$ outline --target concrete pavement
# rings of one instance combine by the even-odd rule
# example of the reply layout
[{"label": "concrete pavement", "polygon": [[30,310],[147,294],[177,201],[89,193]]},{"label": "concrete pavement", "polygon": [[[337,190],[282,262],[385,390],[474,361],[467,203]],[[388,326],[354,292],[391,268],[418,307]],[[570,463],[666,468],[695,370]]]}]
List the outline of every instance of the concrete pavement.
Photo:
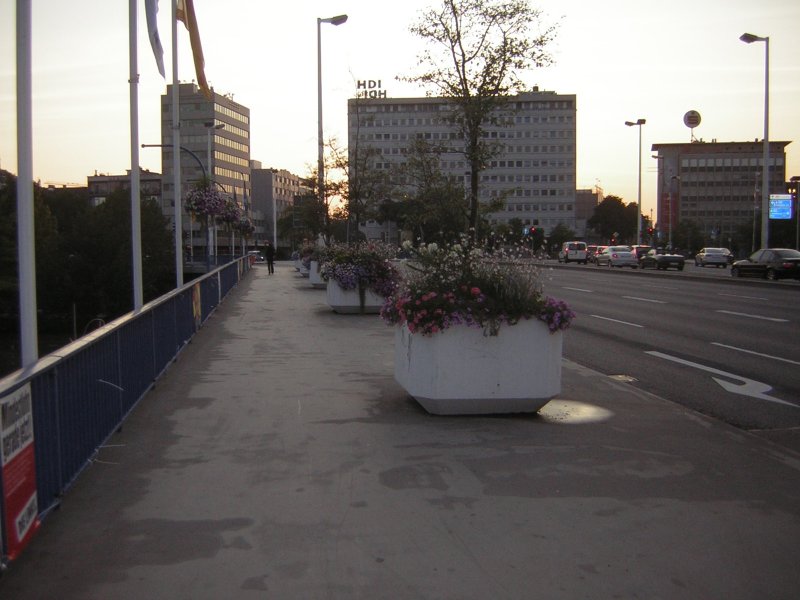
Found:
[{"label": "concrete pavement", "polygon": [[535,416],[433,417],[424,412],[393,380],[393,332],[375,316],[333,314],[325,303],[325,291],[315,290],[286,263],[278,263],[273,277],[260,265],[235,289],[77,483],[26,550],[0,579],[1,599],[425,598],[658,599],[795,599],[800,591],[800,455],[570,362],[564,362],[562,393]]}]

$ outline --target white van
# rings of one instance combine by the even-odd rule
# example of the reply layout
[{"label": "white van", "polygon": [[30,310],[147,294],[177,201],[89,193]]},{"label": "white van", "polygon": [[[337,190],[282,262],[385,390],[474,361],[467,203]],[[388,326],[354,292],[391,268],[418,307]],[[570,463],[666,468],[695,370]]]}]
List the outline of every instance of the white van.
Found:
[{"label": "white van", "polygon": [[577,241],[571,241],[569,242],[564,242],[558,256],[558,261],[561,262],[568,263],[572,261],[587,264],[587,246],[585,242]]}]

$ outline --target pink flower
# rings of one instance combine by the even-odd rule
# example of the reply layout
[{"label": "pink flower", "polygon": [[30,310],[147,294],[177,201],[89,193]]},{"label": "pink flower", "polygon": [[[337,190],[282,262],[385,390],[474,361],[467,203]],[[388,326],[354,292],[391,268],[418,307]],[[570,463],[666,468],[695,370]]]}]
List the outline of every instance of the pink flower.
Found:
[{"label": "pink flower", "polygon": [[471,290],[471,294],[474,296],[478,296],[481,292],[481,290],[477,287],[472,287]]}]

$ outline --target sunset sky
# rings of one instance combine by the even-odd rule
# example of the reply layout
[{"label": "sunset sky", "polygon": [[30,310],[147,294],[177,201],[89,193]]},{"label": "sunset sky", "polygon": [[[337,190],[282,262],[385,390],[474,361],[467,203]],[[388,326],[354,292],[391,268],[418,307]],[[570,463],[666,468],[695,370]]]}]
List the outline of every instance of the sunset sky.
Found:
[{"label": "sunset sky", "polygon": [[[643,214],[655,209],[656,165],[649,147],[654,143],[689,142],[691,132],[682,122],[687,110],[698,110],[703,119],[694,136],[707,141],[749,141],[763,138],[765,44],[738,41],[743,32],[770,37],[770,140],[792,142],[787,148],[787,177],[800,174],[800,8],[798,0],[676,0],[667,3],[648,0],[609,0],[601,3],[572,0],[532,0],[531,4],[542,11],[543,24],[558,24],[558,36],[549,49],[555,65],[525,75],[529,85],[577,96],[577,187],[601,186],[606,194],[619,195],[628,203],[637,199],[638,130],[624,125],[625,120],[647,119],[642,131]],[[390,97],[422,96],[424,91],[397,81],[395,76],[413,74],[421,44],[408,30],[424,7],[440,4],[438,0],[406,0],[392,3],[373,0],[299,0],[283,3],[248,0],[195,0],[208,80],[217,92],[228,94],[251,110],[251,156],[267,167],[285,168],[305,176],[316,159],[317,105],[316,19],[346,13],[350,18],[342,26],[322,25],[324,134],[346,144],[346,100],[353,95],[357,79],[379,79]],[[128,2],[101,0],[33,0],[33,67],[34,177],[44,183],[86,185],[86,177],[95,173],[123,174],[129,166]],[[0,2],[0,167],[16,173],[15,1]],[[159,76],[147,36],[143,0],[139,2],[140,142],[157,144],[160,137],[160,97],[167,83]],[[164,44],[168,79],[171,83],[170,1],[160,0],[159,27]],[[181,24],[179,35],[180,79],[187,82],[195,78],[188,37]],[[161,171],[158,149],[142,149],[139,161],[144,168]]]}]

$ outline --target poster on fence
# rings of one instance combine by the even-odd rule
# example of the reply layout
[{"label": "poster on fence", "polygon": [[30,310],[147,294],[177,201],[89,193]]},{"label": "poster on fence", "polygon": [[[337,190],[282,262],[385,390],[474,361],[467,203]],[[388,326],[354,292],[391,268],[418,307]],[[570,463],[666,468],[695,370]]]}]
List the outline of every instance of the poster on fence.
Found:
[{"label": "poster on fence", "polygon": [[20,388],[0,399],[0,453],[2,472],[2,485],[4,504],[4,517],[6,544],[5,552],[11,560],[15,559],[39,527],[35,469],[35,457],[32,403],[30,383]]}]

